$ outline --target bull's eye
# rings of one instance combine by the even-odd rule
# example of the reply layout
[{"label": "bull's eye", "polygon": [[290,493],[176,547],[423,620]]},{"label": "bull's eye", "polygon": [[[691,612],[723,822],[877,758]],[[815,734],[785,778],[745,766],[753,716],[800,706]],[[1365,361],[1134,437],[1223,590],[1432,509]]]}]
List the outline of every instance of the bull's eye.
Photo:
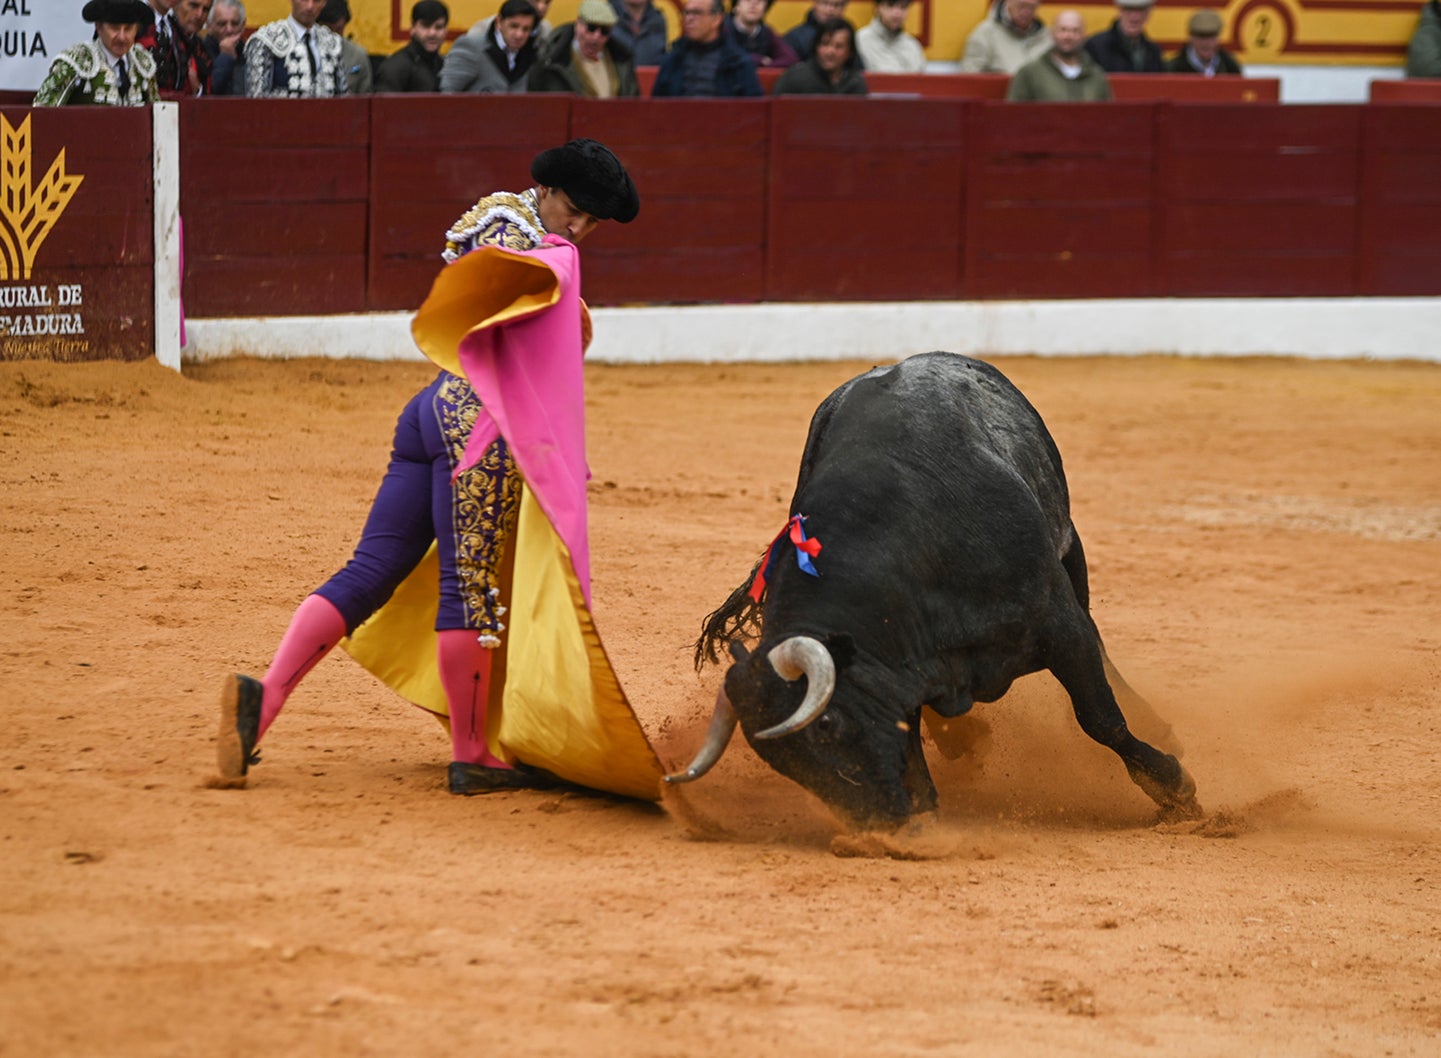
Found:
[{"label": "bull's eye", "polygon": [[815,725],[820,734],[833,734],[837,726],[835,719],[829,712],[825,712],[815,721]]}]

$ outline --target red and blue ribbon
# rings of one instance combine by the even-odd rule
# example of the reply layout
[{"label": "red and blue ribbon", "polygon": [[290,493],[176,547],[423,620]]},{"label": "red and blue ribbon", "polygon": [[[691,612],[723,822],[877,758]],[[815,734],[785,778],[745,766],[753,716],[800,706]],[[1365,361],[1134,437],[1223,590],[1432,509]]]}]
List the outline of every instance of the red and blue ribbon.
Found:
[{"label": "red and blue ribbon", "polygon": [[795,547],[797,563],[802,572],[814,577],[820,577],[812,559],[823,549],[820,540],[806,535],[805,529],[806,515],[794,515],[769,546],[766,557],[758,570],[748,593],[755,602],[759,603],[787,541]]}]

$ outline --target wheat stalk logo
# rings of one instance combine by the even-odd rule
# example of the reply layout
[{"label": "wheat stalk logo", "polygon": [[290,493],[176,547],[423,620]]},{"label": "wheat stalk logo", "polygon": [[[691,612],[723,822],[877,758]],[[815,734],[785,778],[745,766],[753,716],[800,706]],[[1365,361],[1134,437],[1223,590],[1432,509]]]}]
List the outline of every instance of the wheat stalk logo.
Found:
[{"label": "wheat stalk logo", "polygon": [[38,187],[32,187],[31,170],[30,115],[16,128],[0,115],[0,280],[30,279],[36,254],[63,213],[84,177],[65,174],[65,152],[62,148]]}]

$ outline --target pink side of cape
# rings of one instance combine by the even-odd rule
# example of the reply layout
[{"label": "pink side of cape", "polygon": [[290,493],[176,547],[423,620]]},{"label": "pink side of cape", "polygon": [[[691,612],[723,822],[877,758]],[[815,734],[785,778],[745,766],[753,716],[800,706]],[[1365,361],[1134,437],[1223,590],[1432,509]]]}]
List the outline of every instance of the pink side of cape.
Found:
[{"label": "pink side of cape", "polygon": [[588,607],[590,594],[586,488],[589,472],[585,457],[585,438],[579,256],[575,245],[554,234],[544,237],[546,246],[522,253],[548,266],[558,279],[560,295],[556,304],[525,319],[469,333],[458,349],[460,364],[483,407],[467,444],[461,468],[475,464],[498,435],[504,437],[523,478],[568,550]]}]

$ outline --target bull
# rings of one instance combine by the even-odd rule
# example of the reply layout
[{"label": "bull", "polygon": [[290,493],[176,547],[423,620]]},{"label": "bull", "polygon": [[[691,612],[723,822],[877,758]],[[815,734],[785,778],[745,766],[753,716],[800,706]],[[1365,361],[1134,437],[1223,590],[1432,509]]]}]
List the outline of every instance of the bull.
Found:
[{"label": "bull", "polygon": [[1089,609],[1088,574],[1082,545],[1072,521],[1060,454],[1037,411],[997,368],[964,356],[936,351],[872,370],[844,383],[819,405],[809,428],[787,526],[747,579],[704,622],[695,650],[697,668],[728,646],[731,658],[704,743],[687,769],[666,776],[669,783],[697,780],[719,760],[737,725],[764,762],[818,796],[853,827],[894,829],[937,806],[937,794],[924,757],[920,722],[924,706],[945,718],[961,717],[977,702],[995,702],[1022,675],[1049,669],[1068,694],[1082,731],[1120,756],[1133,781],[1171,818],[1199,817],[1194,782],[1175,756],[1139,739],[1129,728],[1106,673],[1114,674]]}]

